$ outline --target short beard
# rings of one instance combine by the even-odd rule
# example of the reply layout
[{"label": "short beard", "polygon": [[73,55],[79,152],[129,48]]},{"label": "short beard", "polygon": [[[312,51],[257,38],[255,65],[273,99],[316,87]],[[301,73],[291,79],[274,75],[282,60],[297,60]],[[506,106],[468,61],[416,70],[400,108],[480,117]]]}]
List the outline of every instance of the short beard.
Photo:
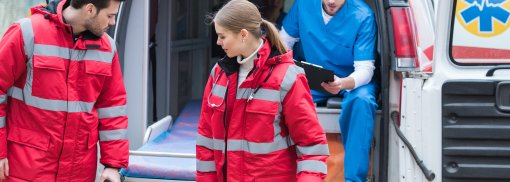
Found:
[{"label": "short beard", "polygon": [[98,15],[96,14],[97,15],[91,18],[86,20],[85,23],[85,28],[93,34],[99,37],[101,37],[103,35],[104,31],[97,23],[96,19]]}]

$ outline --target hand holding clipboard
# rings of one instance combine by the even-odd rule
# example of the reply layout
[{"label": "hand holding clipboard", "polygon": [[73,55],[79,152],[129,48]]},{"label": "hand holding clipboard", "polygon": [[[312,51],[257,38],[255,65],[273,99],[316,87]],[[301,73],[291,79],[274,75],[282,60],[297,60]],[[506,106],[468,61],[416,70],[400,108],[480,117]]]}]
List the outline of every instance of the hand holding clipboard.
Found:
[{"label": "hand holding clipboard", "polygon": [[303,68],[306,74],[306,78],[307,78],[310,89],[318,91],[325,93],[328,93],[321,85],[322,82],[329,82],[334,81],[334,72],[331,70],[325,69],[321,66],[309,63],[302,61],[304,62],[295,61],[295,64],[300,67]]}]

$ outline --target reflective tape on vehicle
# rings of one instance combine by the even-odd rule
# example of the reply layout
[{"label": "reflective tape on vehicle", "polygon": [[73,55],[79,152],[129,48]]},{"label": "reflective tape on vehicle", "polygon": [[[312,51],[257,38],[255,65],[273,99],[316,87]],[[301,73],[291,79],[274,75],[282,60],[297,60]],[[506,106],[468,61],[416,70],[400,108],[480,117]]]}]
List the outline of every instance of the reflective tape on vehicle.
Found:
[{"label": "reflective tape on vehicle", "polygon": [[121,105],[123,106],[118,106],[103,108],[98,108],[97,110],[99,119],[112,118],[123,116],[127,116],[127,106],[125,105]]},{"label": "reflective tape on vehicle", "polygon": [[313,160],[301,160],[303,161],[298,161],[297,166],[297,173],[304,171],[311,172],[316,172],[326,174],[327,172],[327,167],[325,163],[321,161]]},{"label": "reflective tape on vehicle", "polygon": [[127,129],[118,129],[116,130],[103,130],[99,131],[99,137],[101,142],[117,140],[122,140],[127,139],[126,135],[127,133]]},{"label": "reflective tape on vehicle", "polygon": [[93,107],[95,103],[93,102],[73,101],[53,100],[41,98],[32,95],[28,92],[23,92],[23,90],[17,87],[11,87],[8,95],[18,100],[23,101],[26,105],[30,106],[44,110],[55,111],[61,111],[73,113],[80,112],[91,112]]},{"label": "reflective tape on vehicle", "polygon": [[216,171],[215,162],[213,161],[206,161],[198,160],[197,158],[196,163],[196,165],[197,171],[202,172],[212,172]]}]

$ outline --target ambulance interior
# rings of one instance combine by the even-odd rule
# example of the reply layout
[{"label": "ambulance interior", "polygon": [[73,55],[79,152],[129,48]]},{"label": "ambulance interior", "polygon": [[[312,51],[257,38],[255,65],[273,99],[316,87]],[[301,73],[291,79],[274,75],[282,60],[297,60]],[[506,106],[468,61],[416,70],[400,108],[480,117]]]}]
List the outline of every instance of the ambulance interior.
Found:
[{"label": "ambulance interior", "polygon": [[[154,0],[142,1],[126,0],[121,6],[116,28],[108,32],[114,36],[119,46],[119,54],[128,93],[129,135],[131,153],[129,167],[121,172],[126,176],[126,181],[195,181],[195,157],[196,129],[198,123],[203,92],[210,71],[216,61],[225,55],[216,44],[216,37],[213,26],[206,24],[205,19],[206,15],[220,8],[227,0]],[[387,35],[386,21],[380,21],[387,16],[385,10],[388,2],[384,0],[364,0],[374,11],[379,28],[377,48],[376,69],[374,79],[378,79],[380,86],[379,103],[372,147],[372,159],[370,179],[376,182],[388,172],[378,170],[387,164],[386,150],[382,150],[388,128],[379,126],[389,121],[385,109],[388,108],[390,73],[389,38],[381,35]],[[341,111],[339,98],[318,105],[317,110],[321,123],[327,134],[331,157],[328,160],[328,174],[327,181],[343,181],[343,151],[341,144],[338,118]],[[288,11],[294,0],[285,0],[282,11]]]}]

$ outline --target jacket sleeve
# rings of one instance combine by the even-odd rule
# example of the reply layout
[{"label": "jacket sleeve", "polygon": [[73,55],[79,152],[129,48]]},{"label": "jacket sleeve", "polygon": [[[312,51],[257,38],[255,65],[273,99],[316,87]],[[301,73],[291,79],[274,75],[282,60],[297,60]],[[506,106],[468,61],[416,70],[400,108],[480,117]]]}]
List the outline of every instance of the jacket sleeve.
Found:
[{"label": "jacket sleeve", "polygon": [[216,170],[214,156],[214,151],[213,138],[211,124],[212,109],[208,107],[208,97],[212,89],[213,82],[214,72],[217,66],[215,66],[212,70],[205,88],[202,103],[200,118],[198,128],[198,134],[196,148],[197,171],[196,172],[196,181],[205,182],[216,182]]},{"label": "jacket sleeve", "polygon": [[283,115],[285,119],[285,124],[287,125],[291,139],[296,144],[297,160],[297,182],[310,182],[321,181],[325,178],[327,171],[326,160],[329,154],[325,132],[318,121],[316,112],[307,82],[303,69],[295,65],[291,65],[288,70],[282,84],[283,109]]},{"label": "jacket sleeve", "polygon": [[128,166],[129,150],[129,143],[126,135],[128,126],[127,109],[126,93],[117,53],[115,53],[112,63],[112,75],[106,78],[104,84],[103,89],[97,101],[95,106],[98,112],[99,124],[98,128],[99,132],[99,140],[101,156],[100,162],[106,166],[117,168],[125,168]]},{"label": "jacket sleeve", "polygon": [[25,54],[24,47],[23,38],[20,26],[16,23],[10,27],[4,35],[0,43],[0,158],[6,158],[7,156],[6,140],[7,134],[6,128],[5,128],[8,115],[7,111],[7,95],[9,88],[11,88],[16,80],[26,71],[26,64],[27,58]]}]

